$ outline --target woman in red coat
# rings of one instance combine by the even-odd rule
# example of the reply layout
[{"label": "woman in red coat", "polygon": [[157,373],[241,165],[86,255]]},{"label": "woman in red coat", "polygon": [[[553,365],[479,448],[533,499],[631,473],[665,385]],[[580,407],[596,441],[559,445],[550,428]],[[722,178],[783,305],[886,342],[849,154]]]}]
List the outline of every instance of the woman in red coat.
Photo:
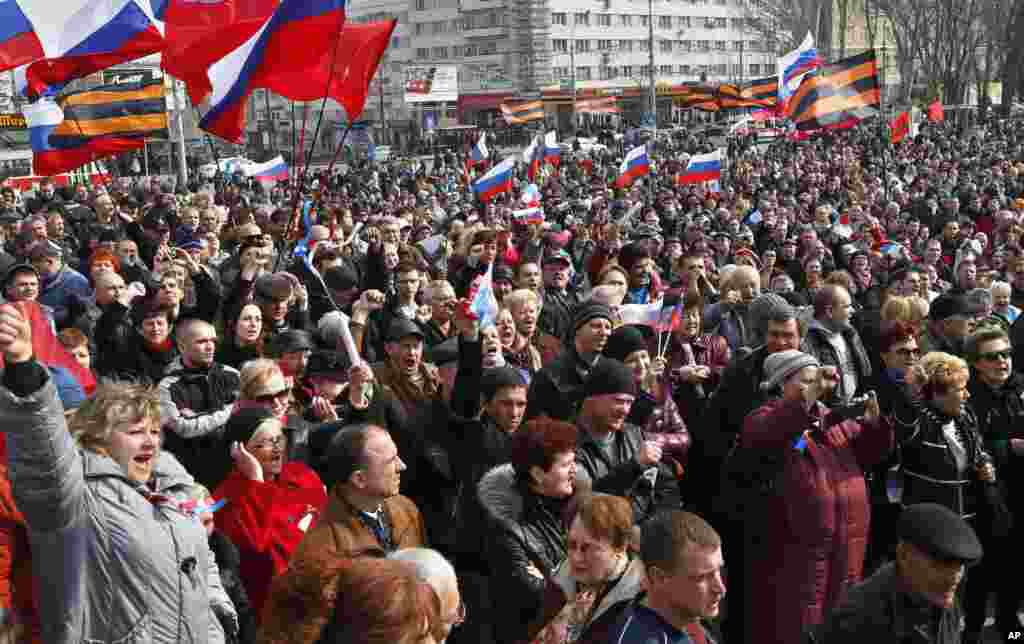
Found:
[{"label": "woman in red coat", "polygon": [[230,538],[238,547],[241,559],[241,577],[258,619],[272,579],[286,569],[292,553],[307,531],[312,528],[326,504],[327,498],[325,487],[315,472],[298,461],[286,462],[287,441],[280,422],[269,410],[262,408],[245,408],[236,411],[226,424],[225,437],[234,465],[227,477],[215,490],[214,499],[227,501],[223,509],[215,514],[216,527]]},{"label": "woman in red coat", "polygon": [[822,623],[826,612],[838,604],[849,587],[861,580],[869,526],[870,506],[863,471],[888,455],[894,444],[892,427],[881,418],[876,398],[870,396],[863,418],[830,425],[828,409],[817,400],[837,383],[834,371],[822,369],[814,357],[792,349],[770,355],[764,363],[765,391],[782,391],[782,397],[764,405],[747,416],[736,455],[746,463],[761,463],[763,480],[775,485],[762,499],[762,511],[752,512],[745,528],[748,540],[746,642],[792,643],[802,641],[801,634],[807,627]]}]

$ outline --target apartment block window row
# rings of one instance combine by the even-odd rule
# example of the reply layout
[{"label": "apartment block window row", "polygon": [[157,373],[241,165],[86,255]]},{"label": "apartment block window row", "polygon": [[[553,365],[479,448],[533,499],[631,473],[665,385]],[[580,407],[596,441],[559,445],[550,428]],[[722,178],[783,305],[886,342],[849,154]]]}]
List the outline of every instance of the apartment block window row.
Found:
[{"label": "apartment block window row", "polygon": [[506,12],[495,10],[489,11],[468,13],[459,18],[447,20],[417,23],[413,24],[413,33],[418,36],[431,35],[440,35],[459,32],[500,27],[506,25],[507,17]]},{"label": "apartment block window row", "polygon": [[441,9],[458,9],[460,5],[460,0],[414,0],[414,8],[418,11],[427,11]]}]

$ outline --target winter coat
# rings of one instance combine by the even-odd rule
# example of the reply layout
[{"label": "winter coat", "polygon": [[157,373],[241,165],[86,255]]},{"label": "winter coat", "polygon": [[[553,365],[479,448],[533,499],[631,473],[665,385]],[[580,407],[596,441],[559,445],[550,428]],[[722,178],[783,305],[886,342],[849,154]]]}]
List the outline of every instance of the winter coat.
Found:
[{"label": "winter coat", "polygon": [[[531,380],[528,395],[528,403],[524,421],[544,415],[556,420],[569,421],[573,419],[578,411],[583,399],[583,387],[590,372],[597,363],[587,364],[578,354],[573,344],[569,342],[557,358],[542,368]],[[603,356],[598,356],[597,361],[605,360]]]},{"label": "winter coat", "polygon": [[6,435],[0,433],[0,634],[4,624],[21,624],[32,637],[32,644],[40,642],[40,628],[38,611],[35,599],[37,582],[33,575],[28,530],[24,517],[16,507],[7,468],[8,458],[6,446]]},{"label": "winter coat", "polygon": [[908,591],[899,577],[894,564],[889,562],[867,580],[851,588],[845,600],[830,613],[822,625],[814,630],[813,642],[821,644],[862,644],[866,642],[873,644],[957,644],[961,642],[960,626],[963,612],[958,601],[949,609],[936,607]]},{"label": "winter coat", "polygon": [[[528,625],[539,618],[546,580],[550,578],[567,553],[566,534],[562,513],[569,501],[544,498],[530,491],[519,481],[511,464],[495,467],[483,477],[477,487],[479,500],[488,517],[485,546],[490,572],[491,596],[498,600],[492,611],[496,636],[499,642],[519,642],[527,636]],[[531,574],[530,569],[536,570],[541,576]]]},{"label": "winter coat", "polygon": [[[711,396],[715,392],[730,361],[732,354],[725,339],[721,336],[701,334],[690,341],[690,352],[685,351],[676,335],[672,334],[668,348],[665,352],[667,367],[666,371],[670,379],[673,398],[688,429],[692,432],[697,428],[703,428],[704,424],[703,416]],[[711,375],[698,386],[672,377],[679,369],[690,364],[689,357],[692,353],[694,365],[710,367]],[[657,350],[652,347],[651,351]]]},{"label": "winter coat", "polygon": [[257,481],[246,478],[235,469],[217,488],[213,496],[227,501],[226,506],[214,515],[217,528],[230,538],[238,548],[241,559],[241,575],[250,600],[258,616],[261,610],[272,579],[286,570],[291,554],[322,512],[327,502],[326,490],[317,475],[308,467],[298,462],[286,462],[277,480]]},{"label": "winter coat", "polygon": [[165,431],[164,447],[178,456],[197,480],[209,487],[218,482],[223,470],[218,471],[217,460],[211,456],[223,451],[220,438],[233,409],[239,390],[239,373],[235,369],[214,363],[211,367],[203,369],[186,368],[180,358],[172,363],[165,378],[160,381],[159,392],[161,424]]},{"label": "winter coat", "polygon": [[[21,398],[6,388],[0,390],[0,426],[8,433],[11,479],[17,504],[27,520],[39,589],[39,607],[44,641],[50,643],[108,642],[207,643],[210,635],[211,606],[231,606],[221,587],[215,561],[208,548],[205,529],[178,507],[192,478],[171,454],[161,451],[155,463],[150,486],[140,486],[129,479],[114,459],[76,446],[68,432],[54,386],[47,378],[43,387]],[[19,369],[39,368],[34,362]],[[10,368],[4,382],[10,387]]]},{"label": "winter coat", "polygon": [[[587,620],[582,626],[576,642],[580,644],[603,644],[615,641],[611,636],[625,609],[636,596],[642,592],[645,574],[643,563],[638,559],[632,559],[622,575],[591,610]],[[543,600],[542,616],[531,629],[530,637],[531,641],[542,628],[551,622],[565,606],[575,600],[578,586],[570,573],[566,560],[558,568],[551,579],[547,583]]]},{"label": "winter coat", "polygon": [[[680,509],[681,503],[674,469],[663,463],[653,466],[645,466],[636,461],[645,438],[640,428],[627,422],[619,430],[614,432],[608,445],[604,445],[589,432],[581,428],[576,449],[576,478],[600,492],[628,498],[631,502],[636,523],[640,524],[659,510]],[[653,484],[648,477],[656,476]]]},{"label": "winter coat", "polygon": [[38,301],[53,310],[53,319],[59,331],[68,324],[68,311],[69,304],[73,298],[90,298],[92,291],[88,279],[80,273],[64,265],[54,276],[41,279]]},{"label": "winter coat", "polygon": [[156,386],[166,374],[168,369],[178,356],[178,350],[171,337],[165,351],[158,351],[148,346],[143,337],[136,329],[129,309],[118,302],[114,302],[104,307],[95,327],[95,339],[98,350],[96,357],[95,370],[98,375],[109,380],[134,382],[148,386]]},{"label": "winter coat", "polygon": [[[310,596],[304,596],[298,606],[293,589],[304,586],[311,576],[318,576],[325,563],[381,550],[382,546],[371,531],[359,517],[356,508],[345,499],[343,486],[337,484],[331,492],[326,509],[315,526],[306,535],[293,553],[287,571],[275,578],[266,599],[261,617],[258,643],[263,644],[314,644],[333,614],[334,606],[333,596],[326,587]],[[419,511],[407,497],[397,496],[386,500],[382,505],[387,524],[390,528],[394,549],[427,547],[425,528]]]},{"label": "winter coat", "polygon": [[[836,367],[839,372],[840,383],[843,377],[843,366],[835,349],[829,340],[829,336],[832,332],[824,327],[817,319],[811,319],[801,347],[802,351],[817,358],[822,365]],[[866,391],[867,382],[872,373],[872,366],[866,350],[857,331],[852,328],[848,328],[841,333],[846,342],[846,346],[855,365],[858,388],[855,392],[846,392],[848,398]]]},{"label": "winter coat", "polygon": [[[802,628],[821,623],[827,610],[839,604],[851,584],[860,581],[869,531],[870,505],[863,471],[884,459],[894,447],[892,425],[883,419],[867,425],[848,420],[825,430],[820,429],[828,410],[819,403],[808,412],[801,402],[775,400],[748,415],[737,447],[763,462],[781,462],[781,467],[774,479],[774,491],[764,501],[768,504],[758,516],[768,523],[758,526],[749,521],[745,529],[750,544],[747,548],[747,614],[743,622],[750,627],[748,641],[799,642]],[[803,449],[794,447],[795,441],[805,432]]]}]

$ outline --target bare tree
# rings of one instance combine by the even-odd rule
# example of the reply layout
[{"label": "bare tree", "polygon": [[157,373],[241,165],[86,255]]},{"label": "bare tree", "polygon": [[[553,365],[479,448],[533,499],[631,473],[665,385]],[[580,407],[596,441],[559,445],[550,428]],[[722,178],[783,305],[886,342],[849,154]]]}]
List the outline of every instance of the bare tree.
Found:
[{"label": "bare tree", "polygon": [[[814,35],[816,47],[820,53],[827,54],[832,50],[832,36],[833,2],[829,0],[748,0],[745,6],[745,17],[749,29],[767,43],[774,54],[780,55],[795,48],[808,32]],[[839,0],[839,4],[844,6],[850,0]]]}]

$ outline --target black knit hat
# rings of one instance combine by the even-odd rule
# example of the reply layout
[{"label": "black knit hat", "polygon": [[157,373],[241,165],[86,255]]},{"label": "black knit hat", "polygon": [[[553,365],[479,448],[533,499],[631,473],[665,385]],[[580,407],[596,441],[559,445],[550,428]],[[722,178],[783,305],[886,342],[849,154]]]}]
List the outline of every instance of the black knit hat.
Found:
[{"label": "black knit hat", "polygon": [[600,360],[590,372],[584,385],[584,398],[614,394],[623,394],[636,395],[636,387],[633,372],[621,362],[615,359],[605,358]]},{"label": "black knit hat", "polygon": [[606,305],[595,302],[588,301],[579,305],[574,314],[573,319],[573,331],[574,333],[582,326],[596,318],[603,318],[612,321],[614,318],[611,309]]},{"label": "black knit hat", "polygon": [[618,328],[610,335],[604,349],[603,354],[608,358],[624,362],[629,355],[635,352],[647,349],[647,344],[643,335],[635,326],[630,325],[626,325]]},{"label": "black knit hat", "polygon": [[275,418],[270,410],[264,407],[245,407],[234,412],[229,418],[225,426],[224,439],[228,450],[236,441],[244,445],[252,438],[261,423],[268,419]]}]

